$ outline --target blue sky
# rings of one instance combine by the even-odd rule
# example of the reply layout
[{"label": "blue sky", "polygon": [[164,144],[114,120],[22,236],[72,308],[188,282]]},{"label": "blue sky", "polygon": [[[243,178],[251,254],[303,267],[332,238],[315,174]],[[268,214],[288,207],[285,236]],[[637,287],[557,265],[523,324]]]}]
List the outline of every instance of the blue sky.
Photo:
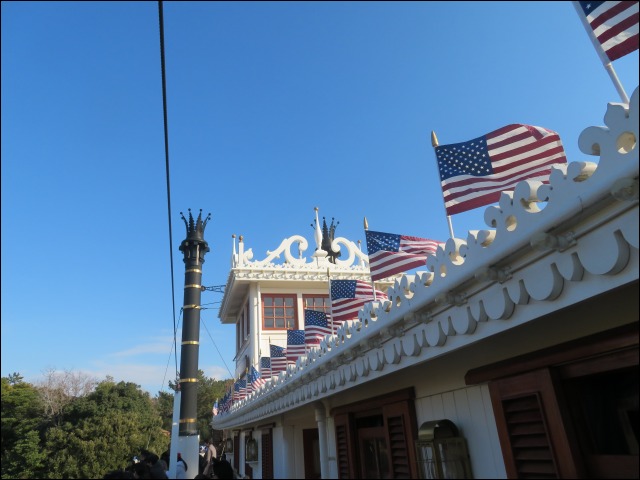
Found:
[{"label": "blue sky", "polygon": [[[204,264],[203,285],[224,285],[229,271],[233,234],[242,235],[258,260],[287,237],[302,233],[314,244],[310,225],[317,205],[320,215],[340,221],[336,235],[364,241],[363,216],[374,230],[445,240],[449,236],[430,133],[435,129],[441,144],[466,141],[511,123],[539,125],[559,132],[569,161],[596,160],[578,151],[577,138],[586,126],[602,125],[607,103],[620,100],[570,2],[164,2],[164,18],[173,244],[176,309],[182,305],[184,267],[178,247],[186,234],[179,212],[189,209],[213,214],[204,234],[211,249]],[[35,382],[45,368],[67,369],[132,381],[156,395],[175,374],[168,218],[164,144],[158,8],[156,2],[2,2],[1,83],[1,282],[2,376],[16,371]],[[211,308],[202,312],[200,368],[217,379],[229,377],[225,363],[233,370],[235,328],[220,324],[215,303],[222,299],[220,293],[204,292],[201,300]],[[629,97],[639,83],[637,51],[613,63]],[[467,230],[485,228],[482,208],[452,217],[455,235],[465,239]]]}]

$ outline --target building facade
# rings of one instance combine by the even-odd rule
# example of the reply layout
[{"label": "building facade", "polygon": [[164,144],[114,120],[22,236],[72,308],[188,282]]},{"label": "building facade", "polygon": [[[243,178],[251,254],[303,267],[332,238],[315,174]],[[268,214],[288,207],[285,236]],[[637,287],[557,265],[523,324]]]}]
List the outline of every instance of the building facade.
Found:
[{"label": "building facade", "polygon": [[[638,478],[638,89],[627,104],[609,104],[604,119],[606,126],[586,128],[578,140],[581,151],[596,161],[575,161],[553,170],[547,185],[526,180],[484,212],[487,229],[468,232],[467,239],[452,238],[427,260],[425,271],[389,279],[388,299],[365,304],[357,320],[347,322],[291,367],[213,420],[213,428],[224,429],[229,441],[227,453],[239,475],[254,478],[577,478]],[[294,235],[263,261],[253,262],[241,242],[229,275],[220,315],[221,322],[238,324],[237,373],[238,377],[276,341],[284,346],[286,333],[265,323],[265,299],[286,298],[295,306],[294,322],[300,322],[307,298],[328,298],[327,268],[321,257],[303,258],[307,240]],[[331,278],[368,279],[367,257],[351,242],[342,238],[347,263],[329,265]],[[272,264],[278,254],[285,254],[284,263]],[[297,256],[290,251],[295,242],[300,249]]]}]

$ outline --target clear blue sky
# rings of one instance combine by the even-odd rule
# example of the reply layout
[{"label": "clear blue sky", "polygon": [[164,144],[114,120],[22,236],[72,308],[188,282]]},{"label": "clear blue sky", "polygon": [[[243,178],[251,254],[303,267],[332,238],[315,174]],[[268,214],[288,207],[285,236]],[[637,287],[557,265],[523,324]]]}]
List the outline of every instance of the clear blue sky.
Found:
[{"label": "clear blue sky", "polygon": [[[178,212],[201,209],[213,215],[205,233],[211,249],[204,264],[203,285],[224,285],[230,266],[232,234],[242,234],[258,260],[292,234],[312,235],[313,208],[340,221],[337,235],[364,240],[363,216],[374,230],[446,240],[448,231],[430,132],[435,129],[441,144],[463,142],[511,123],[526,123],[556,130],[563,140],[569,161],[596,160],[578,151],[577,138],[586,126],[602,125],[607,103],[620,100],[570,2],[164,2],[170,169],[176,309],[182,305],[184,267],[178,247],[186,233]],[[171,352],[173,324],[157,2],[2,2],[1,83],[1,218],[2,376],[16,371],[35,382],[45,368],[69,369],[131,381],[156,394],[176,372]],[[220,324],[214,304],[201,315],[208,330],[201,328],[200,368],[218,379],[229,377],[224,362],[233,370],[235,328]],[[613,63],[629,97],[638,84],[638,51]],[[467,230],[484,228],[483,208],[452,217],[456,235],[465,239]],[[221,294],[204,292],[202,303],[220,302]]]}]

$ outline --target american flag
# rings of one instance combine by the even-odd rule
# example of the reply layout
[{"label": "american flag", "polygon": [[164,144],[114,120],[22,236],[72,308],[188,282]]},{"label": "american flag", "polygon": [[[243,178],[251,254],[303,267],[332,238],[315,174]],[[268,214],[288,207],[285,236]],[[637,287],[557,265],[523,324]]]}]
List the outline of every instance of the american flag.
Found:
[{"label": "american flag", "polygon": [[270,357],[261,357],[260,362],[260,371],[262,379],[265,381],[271,378],[272,375],[271,370],[271,361]]},{"label": "american flag", "polygon": [[573,3],[578,5],[577,12],[583,14],[598,43],[609,61],[614,61],[630,53],[639,48],[639,8],[638,1],[581,1]]},{"label": "american flag", "polygon": [[272,376],[277,376],[279,372],[285,371],[287,363],[286,353],[286,349],[282,347],[270,344],[270,359]]},{"label": "american flag", "polygon": [[221,399],[219,405],[219,412],[220,414],[225,412],[228,411],[228,407],[227,403],[228,399],[228,392],[225,392],[225,393]]},{"label": "american flag", "polygon": [[213,405],[212,412],[213,416],[217,416],[219,411],[218,400],[217,398]]},{"label": "american flag", "polygon": [[265,380],[261,376],[261,375],[252,364],[248,375],[249,383],[254,391],[258,390],[258,388],[265,384]]},{"label": "american flag", "polygon": [[307,309],[304,311],[305,317],[305,328],[304,333],[305,343],[310,346],[318,346],[325,336],[332,334],[330,316],[324,312]]},{"label": "american flag", "polygon": [[525,179],[538,180],[547,184],[552,165],[566,163],[566,158],[562,144],[558,134],[544,128],[519,124],[512,124],[470,141],[435,147],[447,215],[455,214],[497,202],[502,191],[512,191],[517,183]]},{"label": "american flag", "polygon": [[379,280],[398,273],[425,266],[427,256],[435,253],[440,242],[423,238],[365,230],[365,234],[372,280]]},{"label": "american flag", "polygon": [[306,353],[305,336],[305,330],[287,330],[287,340],[286,359],[287,365],[295,365],[296,361],[298,357]]},{"label": "american flag", "polygon": [[222,400],[221,405],[221,412],[228,412],[230,409],[232,405],[233,401],[233,394],[231,390],[228,390],[225,394]]},{"label": "american flag", "polygon": [[234,386],[234,401],[238,401],[243,399],[245,398],[247,394],[246,387],[246,379],[241,379],[236,382]]},{"label": "american flag", "polygon": [[[369,283],[359,280],[331,280],[330,285],[334,333],[344,321],[358,318],[358,313],[363,306],[367,303],[373,301],[373,288]],[[383,292],[376,290],[376,299],[380,300],[388,298]]]},{"label": "american flag", "polygon": [[252,393],[253,389],[250,378],[249,377],[249,369],[246,370],[245,382],[246,388],[245,387],[246,395],[247,396],[248,396]]}]

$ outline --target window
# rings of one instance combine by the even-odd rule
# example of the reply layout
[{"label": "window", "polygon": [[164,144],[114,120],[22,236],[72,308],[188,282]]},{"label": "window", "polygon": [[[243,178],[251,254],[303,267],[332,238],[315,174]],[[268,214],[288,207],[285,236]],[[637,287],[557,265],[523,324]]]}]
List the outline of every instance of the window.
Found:
[{"label": "window", "polygon": [[640,372],[638,365],[638,323],[634,323],[470,371],[467,375],[467,385],[489,380],[489,387],[508,478],[637,478],[639,465],[638,448],[639,437],[638,422],[639,389],[637,379]]},{"label": "window", "polygon": [[334,420],[336,439],[336,458],[338,470],[338,478],[418,478],[417,465],[414,446],[417,435],[413,388],[402,390],[356,403],[335,408],[331,411]]},{"label": "window", "polygon": [[247,340],[249,336],[250,330],[250,324],[249,301],[248,301],[244,308],[240,312],[236,325],[236,333],[237,349],[238,351]]},{"label": "window", "polygon": [[297,329],[297,319],[296,298],[296,294],[262,294],[263,320],[263,329]]},{"label": "window", "polygon": [[303,299],[304,309],[308,309],[313,310],[329,313],[331,312],[331,307],[329,297],[328,295],[303,295]]},{"label": "window", "polygon": [[245,324],[245,339],[249,337],[250,329],[250,315],[249,302],[248,300],[243,313],[243,316]]}]

